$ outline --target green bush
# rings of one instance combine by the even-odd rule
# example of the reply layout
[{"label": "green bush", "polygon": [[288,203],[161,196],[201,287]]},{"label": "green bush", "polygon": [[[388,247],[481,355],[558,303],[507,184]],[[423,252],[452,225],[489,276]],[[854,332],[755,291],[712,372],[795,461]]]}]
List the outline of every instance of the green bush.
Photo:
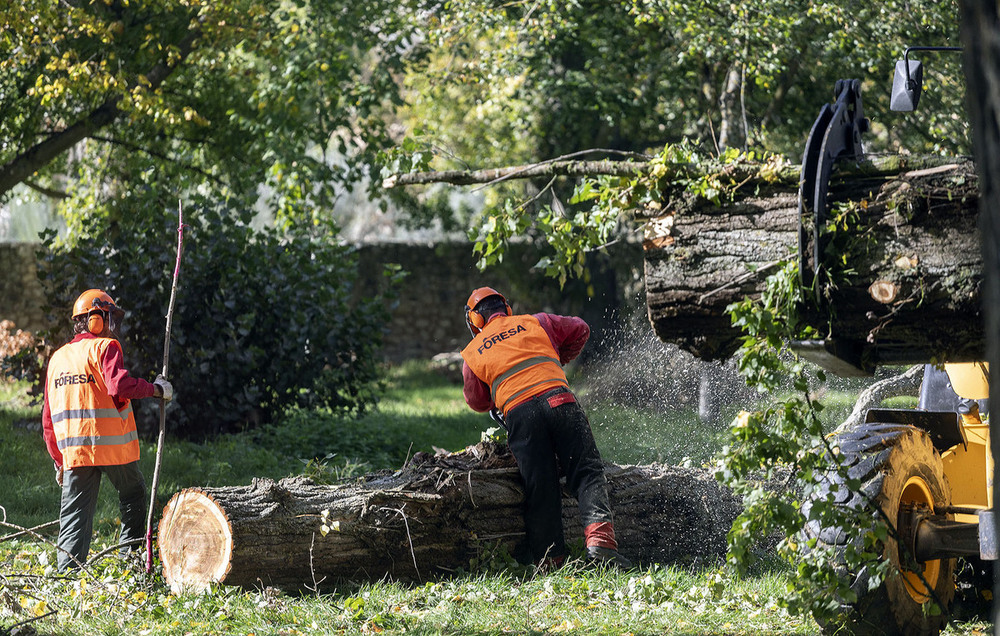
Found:
[{"label": "green bush", "polygon": [[[356,290],[357,264],[351,248],[337,244],[335,228],[291,228],[284,231],[251,229],[251,213],[201,204],[186,210],[184,250],[172,327],[169,372],[177,396],[167,409],[170,431],[195,438],[253,427],[291,406],[324,407],[339,412],[362,412],[375,401],[378,387],[377,355],[392,300],[392,275],[388,270],[382,297],[373,297],[377,290]],[[83,222],[74,245],[60,245],[51,234],[45,235],[40,270],[54,320],[66,325],[48,336],[56,347],[70,337],[69,311],[77,294],[91,287],[105,289],[128,313],[119,334],[130,373],[151,380],[162,367],[164,329],[176,256],[177,214],[165,210],[161,213],[118,214],[115,219],[93,216]],[[158,403],[146,399],[135,404],[140,429],[146,434],[158,426]]]}]

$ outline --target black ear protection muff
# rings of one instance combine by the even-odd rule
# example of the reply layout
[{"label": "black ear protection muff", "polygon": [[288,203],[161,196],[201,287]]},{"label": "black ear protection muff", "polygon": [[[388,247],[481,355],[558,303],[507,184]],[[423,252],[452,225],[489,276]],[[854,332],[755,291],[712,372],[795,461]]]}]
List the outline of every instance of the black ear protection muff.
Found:
[{"label": "black ear protection muff", "polygon": [[473,291],[468,300],[464,308],[467,325],[473,335],[477,335],[486,324],[486,318],[474,310],[479,303],[486,298],[493,296],[498,296],[503,300],[507,316],[512,315],[512,310],[508,302],[504,296],[492,288],[484,287]]}]

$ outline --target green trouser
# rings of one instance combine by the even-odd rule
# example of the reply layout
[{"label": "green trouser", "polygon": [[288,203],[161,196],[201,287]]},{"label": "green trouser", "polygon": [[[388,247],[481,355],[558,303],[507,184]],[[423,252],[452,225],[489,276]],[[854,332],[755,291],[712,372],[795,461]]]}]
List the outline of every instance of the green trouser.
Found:
[{"label": "green trouser", "polygon": [[119,494],[121,523],[121,543],[144,538],[146,507],[145,483],[136,461],[122,465],[71,468],[64,472],[60,516],[60,528],[57,543],[57,565],[59,571],[76,568],[87,562],[93,530],[93,525],[102,474],[106,474]]}]

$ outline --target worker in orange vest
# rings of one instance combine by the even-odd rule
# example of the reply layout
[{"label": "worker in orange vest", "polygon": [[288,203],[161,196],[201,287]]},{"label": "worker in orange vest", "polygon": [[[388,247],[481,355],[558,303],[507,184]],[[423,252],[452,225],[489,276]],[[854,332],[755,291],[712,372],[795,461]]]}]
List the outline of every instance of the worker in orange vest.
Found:
[{"label": "worker in orange vest", "polygon": [[509,446],[517,462],[525,487],[525,520],[528,546],[535,562],[544,566],[559,566],[567,554],[562,523],[559,466],[565,473],[569,490],[578,500],[588,559],[626,568],[632,564],[618,552],[603,465],[586,414],[569,388],[563,365],[578,357],[591,333],[583,319],[544,313],[515,316],[504,296],[489,286],[473,290],[464,308],[466,320],[474,339],[462,350],[465,400],[474,411],[491,412],[507,429]]},{"label": "worker in orange vest", "polygon": [[152,383],[130,376],[123,363],[123,352],[115,334],[124,312],[106,292],[92,288],[82,293],[74,304],[72,315],[75,337],[55,352],[48,364],[42,415],[44,441],[55,465],[57,483],[62,487],[59,533],[57,543],[57,566],[60,571],[77,568],[86,563],[92,536],[93,521],[102,474],[106,474],[119,494],[121,521],[121,544],[144,538],[146,509],[145,483],[138,465],[140,447],[130,399],[154,397],[168,401],[174,396],[171,384],[160,375]]}]

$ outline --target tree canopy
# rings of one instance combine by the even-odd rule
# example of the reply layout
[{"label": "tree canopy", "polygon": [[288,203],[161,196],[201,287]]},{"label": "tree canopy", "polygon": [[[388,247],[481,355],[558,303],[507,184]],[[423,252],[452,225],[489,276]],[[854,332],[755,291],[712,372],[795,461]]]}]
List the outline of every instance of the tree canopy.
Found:
[{"label": "tree canopy", "polygon": [[[856,76],[864,81],[867,112],[874,124],[873,148],[956,153],[968,148],[958,56],[934,57],[920,115],[889,115],[888,88],[894,62],[908,45],[955,45],[958,31],[957,3],[926,0],[859,4],[845,0],[817,4],[799,0],[712,4],[667,0],[590,0],[493,3],[480,0],[373,2],[293,0],[66,0],[27,0],[0,9],[0,108],[0,198],[21,182],[64,201],[76,212],[105,207],[94,200],[127,196],[132,187],[164,187],[164,199],[188,188],[254,203],[263,192],[265,205],[280,218],[325,215],[348,190],[364,183],[378,165],[378,151],[393,148],[391,169],[484,167],[548,159],[590,148],[644,153],[684,141],[715,155],[728,148],[767,150],[794,160],[820,106],[830,99],[836,79]],[[511,190],[500,190],[488,203],[497,204]],[[436,217],[448,217],[446,206],[436,206]],[[415,213],[412,199],[401,202]]]},{"label": "tree canopy", "polygon": [[97,199],[126,198],[135,187],[164,187],[164,208],[175,207],[177,194],[187,189],[253,204],[262,188],[271,195],[267,205],[279,216],[299,210],[330,206],[336,197],[362,180],[358,160],[385,142],[385,105],[398,101],[395,79],[414,32],[409,17],[392,2],[332,2],[249,0],[214,2],[199,0],[27,0],[0,8],[0,140],[0,198],[21,182],[60,199],[71,197],[74,210],[94,209]]},{"label": "tree canopy", "polygon": [[[434,14],[422,52],[407,69],[404,107],[397,111],[409,134],[407,160],[392,166],[397,173],[413,170],[470,170],[573,158],[649,161],[659,154],[661,164],[680,162],[695,166],[741,154],[760,159],[775,153],[796,164],[819,109],[832,100],[835,83],[842,78],[860,78],[872,131],[864,140],[868,152],[967,154],[968,128],[963,113],[964,84],[958,55],[913,54],[928,68],[925,99],[918,114],[891,113],[888,106],[893,68],[908,45],[956,45],[958,37],[958,11],[956,2],[891,2],[862,5],[844,0],[816,4],[798,0],[728,4],[656,0],[487,3],[475,0],[457,0]],[[555,275],[579,272],[583,254],[636,227],[614,223],[629,218],[630,206],[616,204],[612,193],[597,207],[594,192],[603,187],[627,193],[636,189],[634,179],[611,177],[583,186],[579,178],[545,176],[522,180],[498,179],[485,189],[482,215],[463,218],[477,242],[481,266],[491,263],[511,236],[534,236],[558,252],[539,262]]]},{"label": "tree canopy", "polygon": [[888,99],[893,67],[907,46],[958,43],[957,3],[928,1],[861,4],[844,0],[816,3],[794,0],[712,3],[660,0],[484,3],[478,0],[458,0],[436,16],[441,23],[431,30],[424,64],[410,79],[408,101],[420,117],[421,131],[459,160],[476,166],[548,158],[586,148],[610,148],[643,152],[687,139],[713,151],[750,146],[796,157],[821,105],[831,99],[836,79],[857,78],[865,82],[868,113],[881,128],[879,147],[894,148],[928,143],[944,151],[968,150],[966,126],[950,123],[961,110],[961,75],[958,56],[934,59],[933,104],[921,110],[932,126],[904,124],[903,116],[889,116]]}]

